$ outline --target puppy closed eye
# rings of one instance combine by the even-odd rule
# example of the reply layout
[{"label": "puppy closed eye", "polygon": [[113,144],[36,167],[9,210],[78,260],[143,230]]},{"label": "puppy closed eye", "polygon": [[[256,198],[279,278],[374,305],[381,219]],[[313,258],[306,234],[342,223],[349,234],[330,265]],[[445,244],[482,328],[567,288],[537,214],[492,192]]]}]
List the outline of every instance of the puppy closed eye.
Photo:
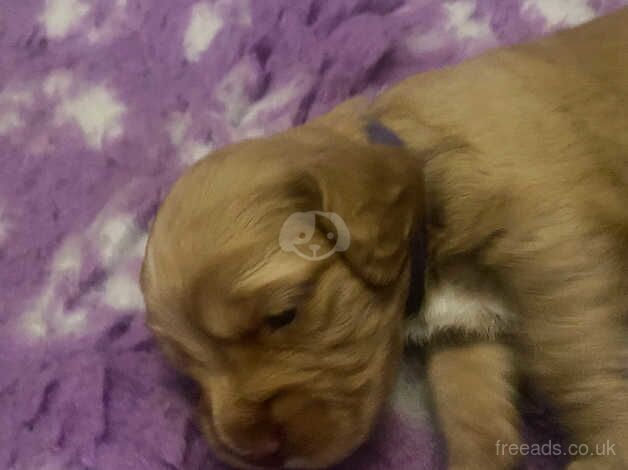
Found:
[{"label": "puppy closed eye", "polygon": [[278,330],[285,327],[293,322],[296,317],[297,312],[296,308],[292,308],[283,311],[280,313],[272,315],[266,318],[266,323],[273,331]]}]

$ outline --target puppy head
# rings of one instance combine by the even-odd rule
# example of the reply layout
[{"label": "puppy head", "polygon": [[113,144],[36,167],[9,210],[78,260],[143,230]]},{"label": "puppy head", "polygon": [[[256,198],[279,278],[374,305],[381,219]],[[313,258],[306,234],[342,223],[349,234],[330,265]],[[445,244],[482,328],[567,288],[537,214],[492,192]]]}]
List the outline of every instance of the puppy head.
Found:
[{"label": "puppy head", "polygon": [[422,211],[422,178],[418,163],[402,149],[362,144],[325,129],[308,126],[266,139],[242,143],[223,149],[197,164],[177,182],[160,209],[152,228],[142,272],[142,287],[148,310],[148,322],[169,356],[202,386],[201,423],[213,450],[226,461],[241,468],[288,467],[323,468],[343,458],[365,440],[393,383],[402,344],[401,323],[408,282],[408,243]]}]

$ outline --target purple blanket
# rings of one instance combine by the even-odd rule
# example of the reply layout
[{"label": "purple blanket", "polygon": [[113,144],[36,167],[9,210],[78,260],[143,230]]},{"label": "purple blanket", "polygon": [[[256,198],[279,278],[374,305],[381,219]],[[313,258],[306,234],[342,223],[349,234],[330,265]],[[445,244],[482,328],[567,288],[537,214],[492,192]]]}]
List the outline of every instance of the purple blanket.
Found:
[{"label": "purple blanket", "polygon": [[[460,61],[489,47],[521,41],[560,27],[573,26],[625,4],[626,0],[94,0],[0,0],[0,468],[22,470],[49,469],[220,469],[198,432],[193,417],[195,387],[172,371],[163,361],[143,324],[143,302],[136,282],[148,224],[167,188],[185,167],[213,149],[239,139],[285,129],[327,109],[353,94],[374,92],[408,74]],[[441,469],[442,448],[422,404],[422,383],[403,375],[391,410],[368,443],[339,469]],[[530,410],[528,439],[547,439],[552,428],[542,411]],[[541,458],[527,460],[526,468],[560,468],[561,461]]]}]

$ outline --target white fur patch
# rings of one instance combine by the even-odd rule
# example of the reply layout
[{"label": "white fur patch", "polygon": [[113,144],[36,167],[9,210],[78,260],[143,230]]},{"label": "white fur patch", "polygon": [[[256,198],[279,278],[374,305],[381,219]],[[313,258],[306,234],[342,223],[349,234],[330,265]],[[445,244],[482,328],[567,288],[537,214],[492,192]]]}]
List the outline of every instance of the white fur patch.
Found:
[{"label": "white fur patch", "polygon": [[515,316],[495,284],[478,273],[474,273],[465,269],[450,269],[445,272],[438,282],[428,279],[426,286],[425,298],[421,312],[409,320],[406,326],[406,334],[409,341],[420,343],[426,342],[434,335],[440,332],[453,329],[476,334],[491,338],[504,331],[514,320]]},{"label": "white fur patch", "polygon": [[190,22],[185,32],[183,44],[185,58],[194,63],[199,60],[202,54],[209,46],[223,25],[223,20],[214,7],[204,2],[195,4],[192,8]]},{"label": "white fur patch", "polygon": [[47,36],[54,39],[58,39],[62,38],[71,31],[71,30],[89,10],[89,6],[80,0],[47,0],[45,8],[41,18],[41,21],[45,27]]},{"label": "white fur patch", "polygon": [[74,120],[81,128],[89,146],[95,149],[100,149],[105,141],[119,137],[122,133],[122,126],[121,119],[125,111],[125,106],[105,87],[101,85],[92,87],[74,98],[64,101],[57,110],[57,119],[61,121]]}]

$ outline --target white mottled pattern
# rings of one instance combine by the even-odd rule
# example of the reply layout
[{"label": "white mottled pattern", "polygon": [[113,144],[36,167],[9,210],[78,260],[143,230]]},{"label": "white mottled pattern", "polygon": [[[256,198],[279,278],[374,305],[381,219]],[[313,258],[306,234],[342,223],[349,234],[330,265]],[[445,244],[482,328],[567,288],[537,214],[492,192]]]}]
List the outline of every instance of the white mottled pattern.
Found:
[{"label": "white mottled pattern", "polygon": [[125,107],[104,85],[98,85],[89,88],[78,95],[62,102],[57,110],[57,118],[60,122],[71,120],[75,121],[83,131],[86,141],[90,147],[97,150],[101,148],[104,142],[119,137],[122,133],[122,117],[125,111]]},{"label": "white mottled pattern", "polygon": [[144,257],[145,252],[148,239],[148,233],[145,232],[139,236],[135,243],[130,251],[130,256],[140,259]]},{"label": "white mottled pattern", "polygon": [[195,62],[199,60],[202,54],[210,45],[216,35],[223,25],[223,20],[214,7],[204,2],[193,5],[191,10],[190,21],[185,33],[183,43],[185,57],[190,61]]},{"label": "white mottled pattern", "polygon": [[47,36],[54,39],[60,39],[67,35],[80,21],[85,14],[89,11],[89,6],[83,0],[46,0],[44,10],[40,20],[43,24],[46,30]]},{"label": "white mottled pattern", "polygon": [[231,10],[232,14],[230,20],[246,26],[252,26],[252,19],[250,5],[249,1],[245,0],[238,2],[233,2],[233,0],[218,0],[217,5],[232,9]]},{"label": "white mottled pattern", "polygon": [[24,123],[19,114],[13,111],[10,111],[1,115],[0,116],[0,135],[6,135],[10,132],[22,126]]},{"label": "white mottled pattern", "polygon": [[166,130],[172,144],[177,147],[183,144],[187,134],[189,126],[191,125],[191,117],[189,113],[177,112],[170,113],[170,115],[166,124]]},{"label": "white mottled pattern", "polygon": [[144,234],[136,224],[133,215],[124,209],[131,194],[129,187],[121,187],[118,192],[98,214],[85,232],[86,239],[92,243],[94,251],[98,256],[100,263],[105,269],[109,269],[127,259],[129,252],[135,250],[135,245]]},{"label": "white mottled pattern", "polygon": [[262,113],[275,109],[281,108],[287,104],[298,94],[299,90],[298,86],[294,84],[289,84],[269,94],[249,108],[242,120],[242,125],[245,126],[257,120]]},{"label": "white mottled pattern", "polygon": [[87,326],[88,314],[86,310],[81,308],[78,308],[70,311],[65,310],[57,314],[52,321],[55,333],[58,335],[66,335],[76,333],[80,333]]},{"label": "white mottled pattern", "polygon": [[109,217],[103,220],[99,218],[92,226],[89,232],[94,234],[94,237],[97,244],[97,250],[101,260],[105,266],[110,266],[115,261],[115,257],[120,255],[129,239],[139,232],[135,225],[132,217],[128,214],[122,214]]},{"label": "white mottled pattern", "polygon": [[126,15],[127,0],[115,0],[109,12],[109,14],[101,24],[90,29],[87,33],[87,39],[92,44],[100,43],[114,37],[117,29],[124,23]]},{"label": "white mottled pattern", "polygon": [[405,45],[411,53],[416,54],[428,53],[436,51],[445,45],[442,33],[439,31],[434,31],[424,32],[420,30],[408,35],[403,41]]},{"label": "white mottled pattern", "polygon": [[144,306],[142,294],[139,288],[137,276],[133,276],[124,273],[110,276],[104,286],[103,301],[108,305],[118,310],[141,310]]},{"label": "white mottled pattern", "polygon": [[65,96],[69,92],[73,83],[73,78],[72,73],[66,70],[59,69],[50,72],[43,82],[43,91],[49,98]]},{"label": "white mottled pattern", "polygon": [[448,18],[449,27],[453,28],[457,35],[461,39],[467,39],[485,37],[490,37],[492,34],[491,28],[486,19],[474,19],[473,15],[476,9],[476,2],[472,0],[467,0],[448,3],[445,4],[445,8]]},{"label": "white mottled pattern", "polygon": [[4,207],[0,202],[0,246],[8,239],[9,233],[9,222]]},{"label": "white mottled pattern", "polygon": [[179,157],[181,162],[185,165],[190,165],[194,163],[207,155],[215,148],[211,144],[192,140],[193,141],[186,142],[182,147],[179,153]]},{"label": "white mottled pattern", "polygon": [[60,272],[78,272],[82,264],[82,254],[78,240],[74,238],[70,238],[59,248],[55,255],[51,268],[53,273]]},{"label": "white mottled pattern", "polygon": [[79,239],[70,236],[57,251],[51,264],[49,277],[41,292],[23,315],[21,323],[23,329],[28,336],[34,339],[42,339],[47,337],[51,334],[67,333],[77,331],[84,323],[85,315],[80,312],[66,312],[63,305],[63,298],[57,295],[57,290],[61,283],[78,283],[80,270],[83,260],[82,246]]},{"label": "white mottled pattern", "polygon": [[191,117],[189,113],[173,112],[169,117],[166,124],[166,130],[172,145],[178,149],[178,156],[180,161],[185,165],[189,165],[197,161],[208,154],[214,147],[209,143],[198,141],[188,137],[190,127],[192,123]]},{"label": "white mottled pattern", "polygon": [[588,0],[563,0],[560,2],[555,2],[544,0],[525,0],[521,11],[533,11],[545,18],[546,23],[550,26],[574,26],[593,19],[596,15]]},{"label": "white mottled pattern", "polygon": [[34,99],[31,91],[17,86],[14,84],[9,84],[0,93],[0,136],[5,136],[10,134],[25,124],[24,120],[21,114],[24,111],[31,105]]},{"label": "white mottled pattern", "polygon": [[44,309],[47,309],[54,297],[53,293],[48,286],[36,300],[33,307],[24,314],[21,319],[21,327],[24,332],[29,338],[38,339],[45,338],[48,334],[48,327],[44,313]]},{"label": "white mottled pattern", "polygon": [[103,264],[110,271],[103,288],[98,291],[99,301],[117,310],[142,310],[144,306],[143,299],[138,283],[139,275],[137,270],[145,251],[148,235],[139,229],[130,215],[123,212],[118,212],[120,203],[119,202],[104,209],[96,221],[88,231],[92,235],[88,238],[96,242],[95,248],[98,252]]},{"label": "white mottled pattern", "polygon": [[[104,214],[81,236],[71,236],[58,248],[50,267],[50,274],[40,293],[23,314],[20,321],[21,329],[30,339],[41,340],[61,337],[70,334],[81,334],[90,324],[88,314],[96,305],[106,305],[116,310],[141,310],[143,306],[143,298],[139,289],[137,267],[144,251],[147,239],[146,234],[140,232],[134,224],[131,217],[123,214],[111,215],[112,210],[109,206],[103,210]],[[106,280],[103,285],[84,299],[87,305],[75,306],[69,311],[64,304],[64,296],[59,295],[60,291],[79,285],[86,260],[85,254],[95,251],[99,254],[104,268],[109,270]]]},{"label": "white mottled pattern", "polygon": [[251,97],[247,95],[247,83],[250,78],[255,76],[254,66],[251,61],[242,61],[231,69],[216,88],[215,95],[218,101],[222,103],[225,109],[225,117],[232,126],[238,126],[247,110],[252,104]]},{"label": "white mottled pattern", "polygon": [[23,106],[32,104],[34,100],[33,94],[30,89],[25,89],[23,86],[19,86],[15,84],[11,84],[6,87],[0,94],[0,104],[11,104],[15,106]]},{"label": "white mottled pattern", "polygon": [[248,138],[255,138],[270,132],[284,129],[290,126],[291,122],[291,116],[285,113],[279,118],[275,118],[271,128],[262,117],[266,114],[270,114],[284,107],[294,100],[308,85],[310,79],[305,76],[299,76],[280,88],[269,93],[249,107],[242,119],[239,128],[234,137],[239,139]]}]

